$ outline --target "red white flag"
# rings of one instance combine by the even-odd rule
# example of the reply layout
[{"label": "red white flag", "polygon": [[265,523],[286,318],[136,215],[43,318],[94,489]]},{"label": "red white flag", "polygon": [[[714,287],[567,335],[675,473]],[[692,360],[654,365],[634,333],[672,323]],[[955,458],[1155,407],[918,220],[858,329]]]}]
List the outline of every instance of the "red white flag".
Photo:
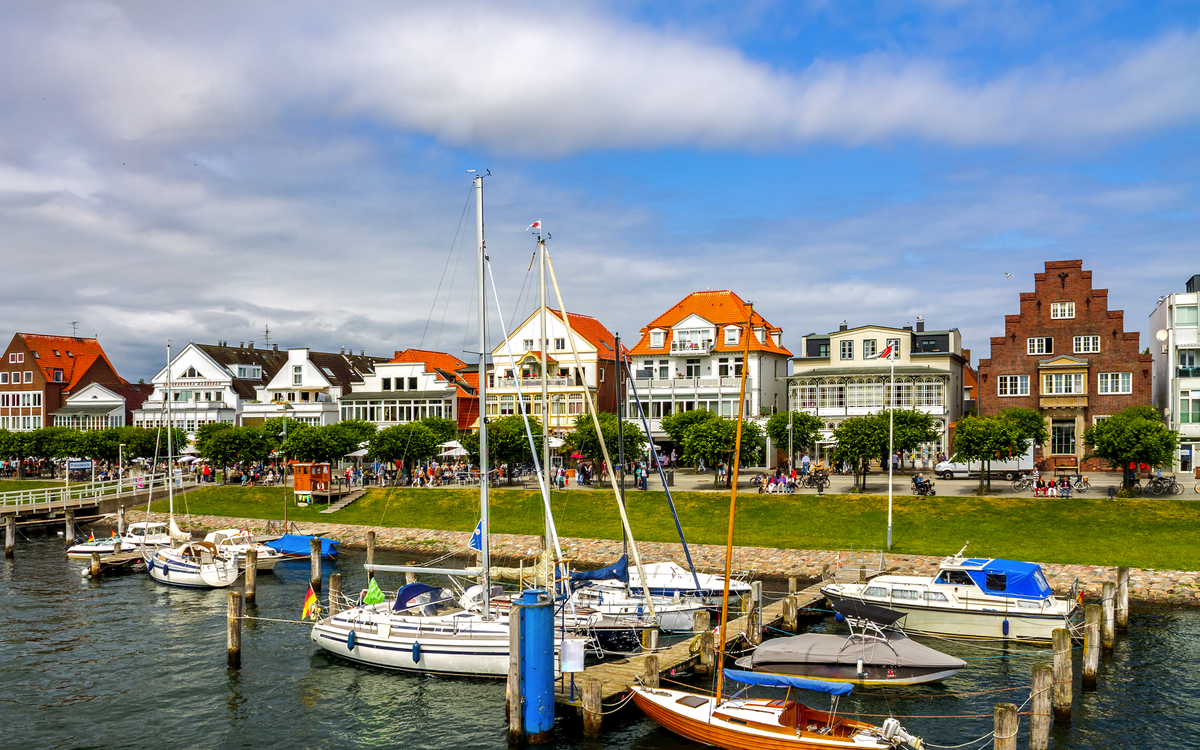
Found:
[{"label": "red white flag", "polygon": [[541,221],[539,220],[533,223],[527,227],[527,231],[535,229],[541,230]]},{"label": "red white flag", "polygon": [[876,358],[890,358],[893,352],[893,346],[890,345],[878,354]]}]

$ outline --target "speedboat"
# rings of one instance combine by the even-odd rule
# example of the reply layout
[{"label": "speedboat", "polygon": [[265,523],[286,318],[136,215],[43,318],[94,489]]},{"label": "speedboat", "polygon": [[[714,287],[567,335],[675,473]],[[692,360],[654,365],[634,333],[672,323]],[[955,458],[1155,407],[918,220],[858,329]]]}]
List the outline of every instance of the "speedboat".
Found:
[{"label": "speedboat", "polygon": [[966,666],[966,662],[915,642],[900,630],[886,628],[906,616],[902,613],[850,600],[844,600],[833,605],[852,631],[848,637],[833,634],[811,633],[768,640],[757,647],[753,654],[737,660],[737,667],[750,671],[799,676],[819,680],[833,680],[866,686],[885,685],[912,685],[947,679]]},{"label": "speedboat", "polygon": [[239,573],[237,558],[220,556],[215,545],[210,542],[186,542],[178,548],[161,547],[151,552],[147,550],[143,552],[151,577],[155,580],[168,585],[191,588],[221,588],[230,586],[237,580]]},{"label": "speedboat", "polygon": [[115,533],[110,537],[98,539],[90,536],[88,540],[73,545],[66,550],[70,559],[90,559],[92,553],[99,554],[102,558],[114,554],[116,542],[120,542],[123,551],[135,551],[144,545],[152,548],[158,546],[171,544],[171,538],[167,530],[169,524],[158,522],[135,522],[128,527],[127,534],[118,537]]},{"label": "speedboat", "polygon": [[205,536],[204,541],[212,543],[216,547],[219,555],[226,557],[236,557],[239,569],[245,570],[246,553],[250,549],[255,549],[257,554],[256,570],[272,570],[275,566],[284,556],[278,551],[267,545],[258,543],[250,531],[243,529],[224,529],[211,532]]},{"label": "speedboat", "polygon": [[936,575],[931,577],[888,575],[878,576],[865,583],[829,583],[820,590],[831,603],[854,601],[886,607],[904,614],[903,629],[909,633],[946,635],[974,638],[1018,640],[1049,644],[1055,628],[1078,629],[1080,606],[1074,598],[1060,599],[1054,595],[1040,567],[1032,563],[998,559],[962,558],[965,547],[959,553],[943,560]]}]

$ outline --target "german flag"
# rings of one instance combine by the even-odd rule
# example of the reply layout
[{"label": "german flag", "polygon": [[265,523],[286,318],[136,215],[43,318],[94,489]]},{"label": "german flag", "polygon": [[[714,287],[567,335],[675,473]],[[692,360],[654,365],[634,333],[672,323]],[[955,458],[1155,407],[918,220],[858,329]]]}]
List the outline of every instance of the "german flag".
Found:
[{"label": "german flag", "polygon": [[310,585],[305,598],[302,610],[302,619],[310,619],[317,620],[320,616],[320,606],[319,601],[310,583]]}]

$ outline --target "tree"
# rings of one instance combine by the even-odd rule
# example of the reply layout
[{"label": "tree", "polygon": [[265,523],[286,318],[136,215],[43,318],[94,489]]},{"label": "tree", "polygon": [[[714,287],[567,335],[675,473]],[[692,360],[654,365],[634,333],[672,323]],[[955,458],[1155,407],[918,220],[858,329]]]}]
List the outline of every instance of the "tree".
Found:
[{"label": "tree", "polygon": [[[824,425],[823,421],[816,416],[807,412],[793,411],[791,415],[791,425],[792,443],[795,449],[803,450],[814,446],[820,431]],[[789,411],[775,413],[767,422],[766,432],[775,447],[787,446],[789,442]],[[793,460],[793,456],[789,456],[789,463]]]},{"label": "tree", "polygon": [[697,423],[718,418],[716,414],[706,409],[697,409],[689,411],[677,411],[663,418],[661,422],[662,429],[667,433],[674,445],[683,446],[688,429]]},{"label": "tree", "polygon": [[267,442],[272,452],[277,450],[283,445],[285,433],[289,436],[311,426],[307,423],[290,417],[281,416],[266,419],[258,429],[260,433]]},{"label": "tree", "polygon": [[421,422],[395,425],[379,431],[371,437],[368,454],[371,459],[389,462],[402,461],[407,465],[413,462],[436,455],[439,441],[437,433]]},{"label": "tree", "polygon": [[1147,406],[1137,406],[1117,413],[1086,429],[1084,433],[1084,443],[1091,449],[1086,458],[1102,458],[1112,469],[1121,468],[1123,475],[1123,489],[1131,490],[1133,473],[1129,466],[1143,464],[1153,467],[1161,466],[1172,461],[1178,440],[1178,433],[1168,429],[1157,411]]},{"label": "tree", "polygon": [[108,428],[81,433],[78,442],[78,446],[81,454],[92,459],[111,463],[117,461],[121,454],[119,446],[123,441],[121,428]]},{"label": "tree", "polygon": [[217,431],[199,448],[201,455],[214,464],[224,468],[235,463],[243,466],[265,460],[270,452],[270,447],[265,437],[255,427],[232,427],[228,429]]},{"label": "tree", "polygon": [[[571,450],[598,462],[603,460],[603,455],[592,418],[587,413],[575,417],[573,429],[566,437],[566,446]],[[597,416],[605,443],[614,462],[617,460],[618,442],[618,418],[616,414],[601,411]],[[637,424],[625,419],[623,430],[626,457],[643,455],[648,442],[645,435]]]},{"label": "tree", "polygon": [[[161,431],[157,428],[121,427],[122,442],[126,444],[124,455],[125,459],[140,458],[147,460],[162,459],[167,455],[168,436],[165,429]],[[177,452],[181,446],[186,445],[187,441],[186,432],[179,428],[170,428],[171,447]]]},{"label": "tree", "polygon": [[[735,450],[737,433],[737,420],[717,417],[710,419],[702,420],[692,425],[685,434],[683,445],[683,460],[696,462],[703,460],[707,465],[716,466],[722,462],[731,462]],[[764,431],[756,421],[744,420],[742,424],[742,438],[739,462],[743,466],[752,462],[760,455],[763,448]],[[714,471],[714,487],[717,487],[718,477]]]},{"label": "tree", "polygon": [[378,431],[378,427],[374,422],[358,419],[351,419],[339,422],[334,425],[329,425],[325,427],[335,427],[347,431],[356,437],[359,443],[367,442]]},{"label": "tree", "polygon": [[954,456],[955,460],[978,461],[984,464],[984,470],[980,472],[980,495],[985,494],[985,478],[990,489],[990,462],[998,457],[1008,457],[1025,453],[1031,443],[1031,439],[1022,433],[1018,421],[996,417],[964,417],[957,422],[954,444]]},{"label": "tree", "polygon": [[[878,415],[868,416],[852,417],[841,422],[833,432],[833,438],[836,444],[830,459],[835,463],[849,462],[854,469],[855,487],[865,490],[865,476],[868,462],[873,458],[881,456],[888,446],[887,421],[879,419]],[[860,484],[860,469],[862,473],[862,480]]]},{"label": "tree", "polygon": [[1000,411],[997,416],[1006,419],[1015,424],[1019,432],[1023,437],[1028,438],[1032,445],[1043,445],[1049,437],[1045,419],[1039,411],[1024,407],[1012,407]]},{"label": "tree", "polygon": [[[894,452],[913,454],[924,445],[935,441],[940,437],[940,433],[934,429],[933,417],[927,413],[915,410],[897,409],[891,411],[892,447]],[[875,415],[880,419],[886,436],[889,427],[889,410],[883,410]],[[885,441],[884,450],[888,449]]]},{"label": "tree", "polygon": [[0,459],[17,461],[17,479],[24,479],[24,460],[27,456],[27,432],[15,432],[7,430],[0,430]]},{"label": "tree", "polygon": [[[495,420],[488,420],[487,424],[489,463],[505,463],[511,468],[517,464],[532,460],[523,418],[520,414],[502,417]],[[479,433],[473,432],[463,437],[461,442],[474,461],[480,462]],[[542,451],[541,423],[536,418],[529,416],[529,427],[533,434],[535,449],[540,457]],[[511,470],[509,476],[509,483],[513,482]]]},{"label": "tree", "polygon": [[[348,454],[359,449],[360,443],[367,439],[362,438],[363,430],[358,426],[347,427],[345,422],[330,425],[311,427],[290,435],[282,449],[287,456],[298,460],[333,464]],[[351,420],[357,423],[361,420]]]},{"label": "tree", "polygon": [[202,456],[208,456],[208,443],[217,434],[222,431],[234,428],[234,425],[226,422],[213,422],[198,426],[195,432],[196,446]]},{"label": "tree", "polygon": [[433,432],[437,444],[439,444],[455,440],[458,434],[457,422],[455,420],[442,417],[430,416],[421,419],[419,423],[425,426]]}]

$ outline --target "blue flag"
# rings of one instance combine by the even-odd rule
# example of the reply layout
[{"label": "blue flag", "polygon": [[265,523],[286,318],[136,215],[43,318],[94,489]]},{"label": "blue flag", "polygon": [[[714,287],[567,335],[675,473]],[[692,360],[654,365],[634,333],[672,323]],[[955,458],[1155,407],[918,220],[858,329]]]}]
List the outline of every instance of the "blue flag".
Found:
[{"label": "blue flag", "polygon": [[482,518],[478,523],[472,535],[468,546],[471,549],[482,551]]}]

